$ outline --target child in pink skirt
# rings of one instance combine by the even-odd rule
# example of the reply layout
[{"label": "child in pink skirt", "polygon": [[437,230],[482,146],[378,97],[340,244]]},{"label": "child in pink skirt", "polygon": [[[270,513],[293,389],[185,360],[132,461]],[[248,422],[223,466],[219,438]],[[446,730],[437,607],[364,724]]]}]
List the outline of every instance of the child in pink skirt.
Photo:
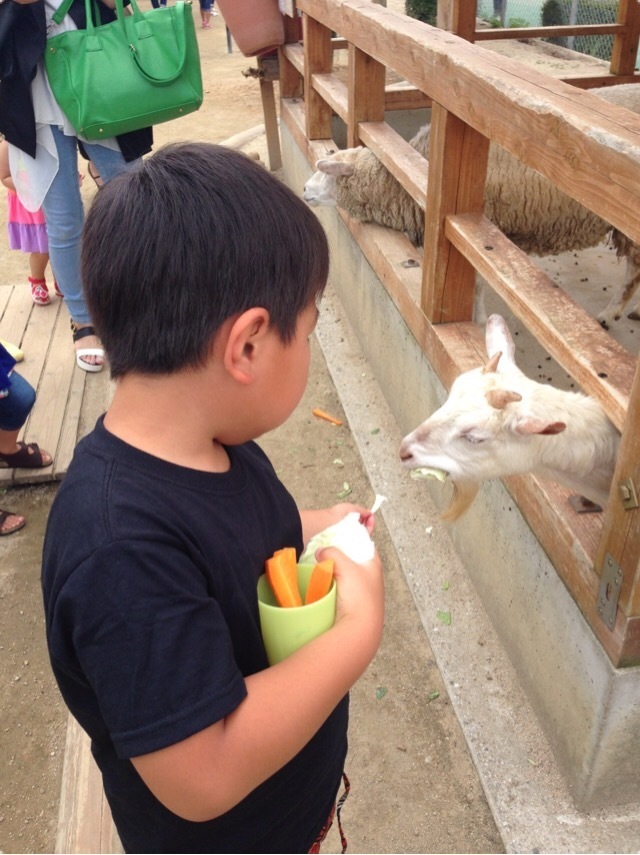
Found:
[{"label": "child in pink skirt", "polygon": [[[0,144],[0,180],[7,190],[8,220],[7,218],[9,243],[10,249],[16,249],[29,254],[30,277],[28,277],[31,289],[31,296],[36,305],[44,306],[51,302],[45,276],[45,272],[49,262],[48,241],[44,216],[41,209],[34,213],[27,210],[19,200],[10,174],[7,143],[3,140]],[[54,278],[54,288],[57,295],[63,297],[56,282]]]}]

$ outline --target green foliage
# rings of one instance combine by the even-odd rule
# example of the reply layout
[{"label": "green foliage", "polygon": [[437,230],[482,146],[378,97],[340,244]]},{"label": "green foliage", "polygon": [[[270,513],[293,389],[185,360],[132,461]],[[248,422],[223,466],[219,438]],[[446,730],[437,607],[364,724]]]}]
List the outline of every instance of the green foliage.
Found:
[{"label": "green foliage", "polygon": [[[541,10],[541,22],[542,26],[560,26],[568,23],[568,11],[566,16],[562,0],[546,0]],[[567,46],[567,41],[566,37],[552,37],[548,39],[550,43],[565,47]]]},{"label": "green foliage", "polygon": [[433,26],[436,26],[437,18],[437,0],[405,0],[405,13],[409,16]]},{"label": "green foliage", "polygon": [[[576,24],[612,23],[617,20],[618,0],[579,0],[577,8]],[[606,60],[610,60],[613,40],[613,36],[602,35],[598,36],[575,36],[573,47],[576,51],[597,57]],[[542,26],[555,26],[568,24],[571,6],[571,0],[546,0],[542,8]],[[561,39],[551,38],[552,43],[567,45],[566,38]]]}]

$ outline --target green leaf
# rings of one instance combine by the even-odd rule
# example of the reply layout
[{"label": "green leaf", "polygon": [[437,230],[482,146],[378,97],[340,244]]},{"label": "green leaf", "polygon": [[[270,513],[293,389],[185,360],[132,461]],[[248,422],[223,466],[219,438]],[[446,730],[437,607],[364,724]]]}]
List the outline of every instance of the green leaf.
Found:
[{"label": "green leaf", "polygon": [[444,625],[450,626],[452,622],[451,612],[447,611],[437,611],[437,617]]},{"label": "green leaf", "polygon": [[380,700],[387,694],[388,690],[386,687],[378,687],[376,690],[376,700]]},{"label": "green leaf", "polygon": [[380,432],[380,428],[375,428],[371,430],[371,434],[374,435],[379,434]]},{"label": "green leaf", "polygon": [[434,690],[430,692],[429,693],[427,697],[427,702],[430,702],[437,699],[440,695],[439,691],[435,690]]},{"label": "green leaf", "polygon": [[442,590],[445,591],[449,590],[450,585],[449,581],[445,581],[442,586]]},{"label": "green leaf", "polygon": [[341,491],[337,494],[338,498],[343,499],[347,497],[352,491],[348,483],[349,482],[344,482],[342,491]]}]

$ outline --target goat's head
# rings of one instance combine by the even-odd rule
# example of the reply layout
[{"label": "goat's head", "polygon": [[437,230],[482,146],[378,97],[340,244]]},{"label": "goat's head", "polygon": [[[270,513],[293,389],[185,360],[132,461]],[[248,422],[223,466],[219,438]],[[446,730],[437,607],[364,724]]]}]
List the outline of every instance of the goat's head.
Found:
[{"label": "goat's head", "polygon": [[561,432],[566,428],[565,422],[555,421],[542,411],[537,415],[532,400],[535,396],[534,389],[540,385],[526,377],[515,365],[515,347],[504,319],[493,314],[487,321],[486,342],[489,361],[485,366],[461,374],[453,383],[448,399],[440,409],[403,440],[400,449],[401,460],[407,468],[413,469],[426,467],[443,470],[455,486],[454,501],[442,517],[451,520],[458,518],[471,504],[483,480],[531,471],[537,456],[534,438]]},{"label": "goat's head", "polygon": [[354,174],[356,157],[363,147],[341,150],[328,157],[316,161],[316,171],[305,184],[303,194],[304,201],[313,206],[335,206],[337,197],[336,182],[337,177],[348,177]]}]

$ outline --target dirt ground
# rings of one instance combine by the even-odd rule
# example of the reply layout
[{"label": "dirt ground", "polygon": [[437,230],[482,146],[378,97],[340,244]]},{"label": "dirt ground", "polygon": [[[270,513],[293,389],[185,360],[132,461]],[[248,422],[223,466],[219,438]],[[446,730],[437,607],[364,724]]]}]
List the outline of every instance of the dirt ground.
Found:
[{"label": "dirt ground", "polygon": [[[343,813],[352,852],[498,852],[504,850],[409,592],[382,523],[375,537],[386,567],[388,609],[385,639],[378,655],[352,694],[351,750],[348,766],[354,789]],[[52,485],[0,491],[0,505],[25,513],[29,524],[20,534],[0,539],[0,852],[52,852],[54,848],[67,714],[52,679],[45,650],[39,580],[41,547],[48,509],[56,488]],[[352,499],[371,504],[373,496],[348,427],[337,428],[314,418],[309,411],[317,405],[340,417],[341,405],[316,344],[308,392],[290,422],[263,440],[281,476],[302,507],[334,504],[347,483]],[[263,123],[258,83],[241,73],[256,62],[242,57],[235,48],[229,54],[223,20],[217,16],[208,31],[198,28],[206,99],[200,112],[156,128],[156,148],[168,141],[190,139],[221,142]],[[0,284],[25,281],[28,273],[25,255],[7,250],[6,241],[0,239]],[[258,137],[244,149],[265,156],[263,138]],[[88,204],[95,191],[93,182],[85,176],[82,190]],[[333,832],[325,851],[340,851]],[[0,233],[5,233],[5,210],[0,211]],[[402,12],[404,3],[388,2]]]}]

